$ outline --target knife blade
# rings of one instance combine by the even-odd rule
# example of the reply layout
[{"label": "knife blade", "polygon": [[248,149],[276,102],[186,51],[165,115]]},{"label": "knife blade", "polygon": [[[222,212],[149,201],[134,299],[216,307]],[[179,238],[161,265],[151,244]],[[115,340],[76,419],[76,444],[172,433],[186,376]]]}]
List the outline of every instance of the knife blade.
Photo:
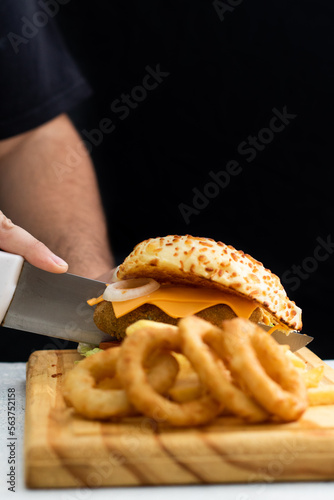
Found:
[{"label": "knife blade", "polygon": [[86,303],[88,299],[101,295],[105,289],[105,283],[85,278],[68,273],[60,274],[54,274],[38,269],[27,262],[20,256],[0,251],[0,322],[1,326],[67,340],[94,344],[98,345],[100,342],[112,340],[112,337],[99,330],[96,326],[93,319],[93,308]]},{"label": "knife blade", "polygon": [[[277,329],[272,332],[271,335],[279,344],[285,345],[289,345],[292,352],[295,352],[309,344],[314,338],[305,334],[303,334],[297,331],[291,331],[287,333],[281,330]],[[262,324],[260,325],[264,330],[268,331],[273,327]]]}]

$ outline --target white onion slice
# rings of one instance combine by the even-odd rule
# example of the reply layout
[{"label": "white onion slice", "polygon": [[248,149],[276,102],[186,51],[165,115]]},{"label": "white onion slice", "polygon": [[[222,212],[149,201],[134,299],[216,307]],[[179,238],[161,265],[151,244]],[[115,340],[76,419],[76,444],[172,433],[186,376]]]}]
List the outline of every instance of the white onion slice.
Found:
[{"label": "white onion slice", "polygon": [[118,277],[117,279],[117,274],[120,266],[117,266],[114,271],[110,281],[112,283],[120,281]]},{"label": "white onion slice", "polygon": [[159,288],[160,284],[153,279],[149,278],[137,278],[135,279],[130,279],[118,281],[107,286],[105,290],[103,295],[103,299],[107,301],[116,302],[124,301],[144,296],[149,294],[153,292]]}]

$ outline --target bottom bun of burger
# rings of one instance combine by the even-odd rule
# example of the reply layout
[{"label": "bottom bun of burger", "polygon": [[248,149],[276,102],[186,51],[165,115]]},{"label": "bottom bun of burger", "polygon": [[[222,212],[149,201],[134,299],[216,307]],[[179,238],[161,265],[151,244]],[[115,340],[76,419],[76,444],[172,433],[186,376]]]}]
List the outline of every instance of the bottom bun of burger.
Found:
[{"label": "bottom bun of burger", "polygon": [[266,324],[279,325],[282,330],[300,330],[302,326],[300,308],[289,299],[278,277],[252,257],[229,245],[202,237],[169,235],[164,237],[152,238],[139,243],[119,267],[116,278],[121,281],[139,278],[152,278],[160,284],[159,288],[151,293],[133,299],[116,301],[102,300],[95,306],[94,321],[99,329],[119,339],[123,339],[127,327],[138,320],[143,319],[176,325],[180,318],[194,314],[220,327],[222,320],[238,316],[248,318],[252,321]]}]

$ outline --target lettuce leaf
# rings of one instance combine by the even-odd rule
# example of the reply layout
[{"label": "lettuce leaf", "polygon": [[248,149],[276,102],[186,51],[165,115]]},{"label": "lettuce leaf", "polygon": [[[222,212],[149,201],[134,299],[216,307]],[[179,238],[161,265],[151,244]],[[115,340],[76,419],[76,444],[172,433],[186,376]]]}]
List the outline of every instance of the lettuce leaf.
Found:
[{"label": "lettuce leaf", "polygon": [[85,357],[91,356],[92,355],[103,350],[94,344],[84,343],[79,343],[77,348],[77,352],[81,355]]}]

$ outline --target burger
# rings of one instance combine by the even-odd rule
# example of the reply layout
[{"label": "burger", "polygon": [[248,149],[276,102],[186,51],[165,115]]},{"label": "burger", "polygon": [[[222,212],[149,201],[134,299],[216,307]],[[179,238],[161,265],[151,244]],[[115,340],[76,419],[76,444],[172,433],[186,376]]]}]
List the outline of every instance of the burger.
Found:
[{"label": "burger", "polygon": [[203,237],[169,235],[164,237],[150,238],[136,245],[132,252],[116,270],[114,282],[107,286],[103,295],[89,303],[95,305],[94,322],[100,330],[120,340],[124,338],[128,327],[139,320],[148,320],[170,324],[176,324],[180,318],[191,315],[196,315],[218,326],[225,319],[241,317],[288,332],[302,329],[301,309],[289,299],[278,277],[251,256],[219,241]]}]

